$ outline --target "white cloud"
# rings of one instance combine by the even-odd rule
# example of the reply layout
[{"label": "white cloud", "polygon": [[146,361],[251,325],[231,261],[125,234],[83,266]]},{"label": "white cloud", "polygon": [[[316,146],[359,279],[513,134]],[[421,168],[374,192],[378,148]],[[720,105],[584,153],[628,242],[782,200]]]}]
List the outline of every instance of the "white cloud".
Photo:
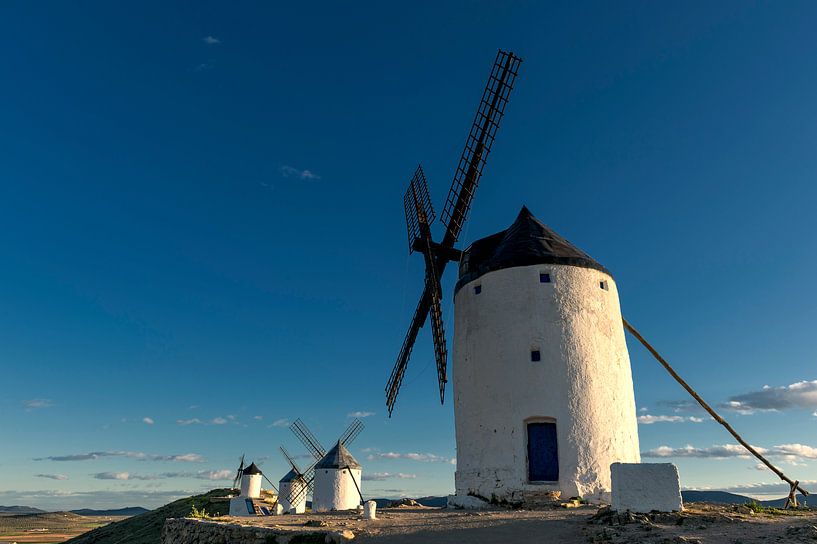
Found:
[{"label": "white cloud", "polygon": [[[716,445],[708,448],[697,448],[690,445],[679,448],[672,448],[668,446],[662,446],[642,453],[642,457],[653,458],[683,457],[690,458],[713,458],[717,459],[732,458],[750,458],[751,454],[742,446],[735,444]],[[778,457],[791,464],[801,459],[817,459],[817,448],[796,443],[778,445],[767,448],[752,446],[760,454],[772,457]]]},{"label": "white cloud", "polygon": [[[721,489],[721,490],[734,493],[744,493],[752,495],[761,495],[770,494],[787,495],[790,489],[789,484],[782,482],[777,483],[759,483],[739,484]],[[800,482],[800,485],[808,490],[808,487],[812,487],[817,484],[817,480],[805,480]],[[763,470],[767,470],[765,466]]]},{"label": "white cloud", "polygon": [[374,412],[364,411],[357,411],[347,414],[347,417],[358,418],[364,418],[369,417],[375,415],[375,413]]},{"label": "white cloud", "polygon": [[658,405],[671,409],[675,413],[703,412],[703,408],[696,402],[692,400],[677,400],[675,401],[659,401]]},{"label": "white cloud", "polygon": [[232,421],[235,421],[235,416],[230,415],[226,417],[216,417],[212,419],[208,420],[203,420],[198,418],[184,419],[180,419],[176,420],[176,424],[184,426],[195,425],[224,425]]},{"label": "white cloud", "polygon": [[730,397],[728,401],[721,406],[725,408],[748,414],[757,411],[764,411],[783,410],[796,408],[807,409],[817,408],[817,380],[796,382],[787,386],[772,387],[765,385],[762,389]]},{"label": "white cloud", "polygon": [[208,44],[209,45],[214,45],[219,44],[221,43],[220,39],[210,35],[209,35],[204,38],[203,39],[204,43]]},{"label": "white cloud", "polygon": [[200,424],[204,423],[200,419],[196,418],[192,418],[190,419],[180,419],[175,422],[178,423],[176,424],[185,426],[190,425],[196,424]]},{"label": "white cloud", "polygon": [[150,425],[152,425],[156,422],[151,418],[149,417],[145,417],[142,419],[143,423]]},{"label": "white cloud", "polygon": [[371,453],[367,458],[369,460],[386,459],[390,460],[399,459],[405,459],[423,462],[440,462],[452,464],[454,463],[454,459],[441,456],[429,453],[415,453],[411,452],[407,453],[387,452]]},{"label": "white cloud", "polygon": [[216,481],[217,480],[231,480],[233,476],[233,471],[229,469],[221,469],[223,470],[207,471],[200,471],[197,475],[198,478]]},{"label": "white cloud", "polygon": [[106,480],[128,480],[132,478],[128,472],[103,472],[92,475],[95,479]]},{"label": "white cloud", "polygon": [[296,177],[300,179],[307,180],[318,180],[322,177],[309,170],[301,170],[290,166],[284,165],[279,170],[279,171],[283,177]]},{"label": "white cloud", "polygon": [[122,457],[140,460],[159,461],[198,462],[202,462],[206,459],[199,454],[193,453],[169,455],[148,454],[143,452],[121,451],[96,451],[94,452],[63,455],[34,458],[35,461],[78,461],[95,460],[108,457]]},{"label": "white cloud", "polygon": [[68,476],[60,474],[44,474],[40,473],[42,474],[35,474],[35,477],[56,480],[63,481],[68,480]]},{"label": "white cloud", "polygon": [[698,423],[703,422],[703,418],[693,417],[674,416],[664,415],[652,415],[646,414],[637,417],[638,423],[646,425],[663,422],[675,423],[690,422]]},{"label": "white cloud", "polygon": [[27,411],[32,411],[30,410],[49,408],[53,406],[53,401],[49,399],[39,398],[34,399],[30,399],[23,402],[23,404]]},{"label": "white cloud", "polygon": [[285,418],[275,420],[267,427],[287,427],[289,424],[289,420]]},{"label": "white cloud", "polygon": [[263,420],[263,416],[259,415],[257,415],[252,418],[255,420]]},{"label": "white cloud", "polygon": [[135,474],[124,471],[120,472],[103,472],[92,474],[93,478],[101,480],[108,480],[131,481],[137,480],[142,481],[149,481],[169,479],[188,478],[212,481],[224,481],[232,479],[233,470],[225,469],[219,470],[204,470],[193,472],[166,472],[155,474]]},{"label": "white cloud", "polygon": [[362,479],[365,481],[383,481],[391,479],[416,479],[416,474],[400,473],[378,472],[373,473],[364,473]]}]

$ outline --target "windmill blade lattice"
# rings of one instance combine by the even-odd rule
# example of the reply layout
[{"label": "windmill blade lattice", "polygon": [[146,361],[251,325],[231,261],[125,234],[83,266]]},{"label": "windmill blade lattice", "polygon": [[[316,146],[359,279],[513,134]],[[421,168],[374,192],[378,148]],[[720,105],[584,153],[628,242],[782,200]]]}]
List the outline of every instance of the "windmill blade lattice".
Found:
[{"label": "windmill blade lattice", "polygon": [[499,50],[477,111],[452,183],[441,218],[446,225],[446,233],[444,237],[443,246],[448,241],[452,244],[457,241],[467,217],[475,191],[492,146],[517,75],[521,60],[512,53]]},{"label": "windmill blade lattice", "polygon": [[245,459],[245,454],[242,454],[237,472],[233,482],[232,489],[236,489],[238,485],[240,480],[243,475]]},{"label": "windmill blade lattice", "polygon": [[419,330],[424,326],[428,313],[432,313],[432,332],[441,402],[443,402],[447,375],[447,351],[441,309],[441,291],[440,281],[449,260],[456,260],[458,252],[453,249],[462,231],[477,187],[501,121],[522,60],[511,52],[499,51],[496,57],[453,179],[440,220],[446,225],[446,230],[441,244],[433,243],[428,225],[423,223],[423,218],[432,217],[434,212],[428,194],[426,179],[421,167],[417,170],[404,197],[410,252],[422,246],[426,265],[426,278],[423,291],[386,386],[386,404],[391,417]]},{"label": "windmill blade lattice", "polygon": [[362,421],[356,418],[347,428],[344,432],[339,439],[339,442],[345,446],[350,445],[357,437],[364,428],[365,427]]},{"label": "windmill blade lattice", "polygon": [[423,223],[427,226],[433,222],[436,216],[429,194],[427,182],[422,166],[418,165],[404,196],[404,204],[408,238],[409,252],[413,253],[415,240],[421,236],[423,228]]},{"label": "windmill blade lattice", "polygon": [[290,429],[303,444],[316,460],[320,460],[326,453],[325,449],[307,427],[299,417],[290,427]]},{"label": "windmill blade lattice", "polygon": [[291,466],[294,471],[298,474],[302,474],[301,470],[295,462],[293,457],[289,453],[283,446],[279,446],[282,453]]}]

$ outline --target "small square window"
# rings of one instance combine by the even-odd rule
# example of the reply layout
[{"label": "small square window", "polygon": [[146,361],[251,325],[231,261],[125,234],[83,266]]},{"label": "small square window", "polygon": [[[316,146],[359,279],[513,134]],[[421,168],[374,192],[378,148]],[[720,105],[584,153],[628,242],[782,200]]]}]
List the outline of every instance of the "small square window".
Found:
[{"label": "small square window", "polygon": [[532,350],[531,353],[531,361],[533,362],[537,362],[541,361],[541,354],[539,350]]},{"label": "small square window", "polygon": [[540,283],[551,283],[551,277],[549,273],[540,273],[539,276]]},{"label": "small square window", "polygon": [[481,285],[478,285],[474,286],[474,294],[478,294],[477,295],[481,293],[482,289]]},{"label": "small square window", "polygon": [[600,288],[604,290],[608,290],[608,285],[606,280],[601,280],[599,283]]}]

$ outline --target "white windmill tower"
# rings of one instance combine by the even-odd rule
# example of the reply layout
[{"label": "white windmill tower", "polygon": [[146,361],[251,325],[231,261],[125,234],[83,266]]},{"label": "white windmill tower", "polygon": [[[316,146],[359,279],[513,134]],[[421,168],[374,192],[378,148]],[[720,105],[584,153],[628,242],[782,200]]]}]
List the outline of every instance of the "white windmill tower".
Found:
[{"label": "white windmill tower", "polygon": [[[346,447],[359,435],[365,425],[359,420],[354,420],[339,438],[335,446],[328,453],[302,421],[298,419],[289,427],[315,458],[316,463],[305,472],[304,479],[307,485],[300,490],[305,498],[308,489],[313,491],[312,510],[317,512],[354,509],[363,503],[362,488],[362,467],[354,458]],[[291,494],[287,500],[294,504],[300,498],[300,494]]]},{"label": "white windmill tower", "polygon": [[499,51],[441,215],[446,228],[441,244],[432,240],[430,226],[435,217],[422,167],[418,167],[404,198],[410,251],[422,251],[426,266],[425,287],[386,389],[388,410],[391,416],[417,334],[430,314],[441,402],[447,380],[447,351],[442,319],[440,279],[449,260],[461,263],[455,295],[454,382],[457,449],[456,494],[473,495],[493,500],[525,503],[550,490],[593,498],[609,498],[611,462],[638,462],[638,441],[632,380],[615,283],[603,266],[543,225],[524,208],[511,228],[473,243],[464,253],[455,249],[517,73],[521,59],[510,53]]},{"label": "white windmill tower", "polygon": [[536,219],[524,206],[509,229],[474,242],[464,253],[455,290],[454,385],[458,463],[456,475],[457,494],[520,502],[542,490],[560,490],[563,495],[609,500],[611,463],[640,461],[633,383],[615,281],[604,267]]},{"label": "white windmill tower", "polygon": [[295,462],[291,456],[282,445],[280,449],[282,453],[291,466],[291,470],[282,477],[279,482],[279,502],[282,506],[283,512],[299,514],[305,512],[307,492],[309,487],[311,490],[311,482],[307,483],[307,478]]},{"label": "white windmill tower", "polygon": [[239,467],[233,483],[233,488],[240,484],[240,489],[239,496],[235,497],[230,500],[230,516],[253,516],[260,515],[260,510],[255,503],[255,499],[260,498],[263,473],[254,462],[244,468],[244,455],[242,455]]}]

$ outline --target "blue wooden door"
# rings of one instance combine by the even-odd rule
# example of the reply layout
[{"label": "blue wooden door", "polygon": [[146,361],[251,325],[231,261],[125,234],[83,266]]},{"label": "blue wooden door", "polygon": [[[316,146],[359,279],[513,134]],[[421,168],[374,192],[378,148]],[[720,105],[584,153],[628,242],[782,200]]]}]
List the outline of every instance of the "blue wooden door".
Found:
[{"label": "blue wooden door", "polygon": [[539,422],[527,424],[528,444],[528,475],[529,481],[558,481],[559,475],[556,424],[548,422]]}]

